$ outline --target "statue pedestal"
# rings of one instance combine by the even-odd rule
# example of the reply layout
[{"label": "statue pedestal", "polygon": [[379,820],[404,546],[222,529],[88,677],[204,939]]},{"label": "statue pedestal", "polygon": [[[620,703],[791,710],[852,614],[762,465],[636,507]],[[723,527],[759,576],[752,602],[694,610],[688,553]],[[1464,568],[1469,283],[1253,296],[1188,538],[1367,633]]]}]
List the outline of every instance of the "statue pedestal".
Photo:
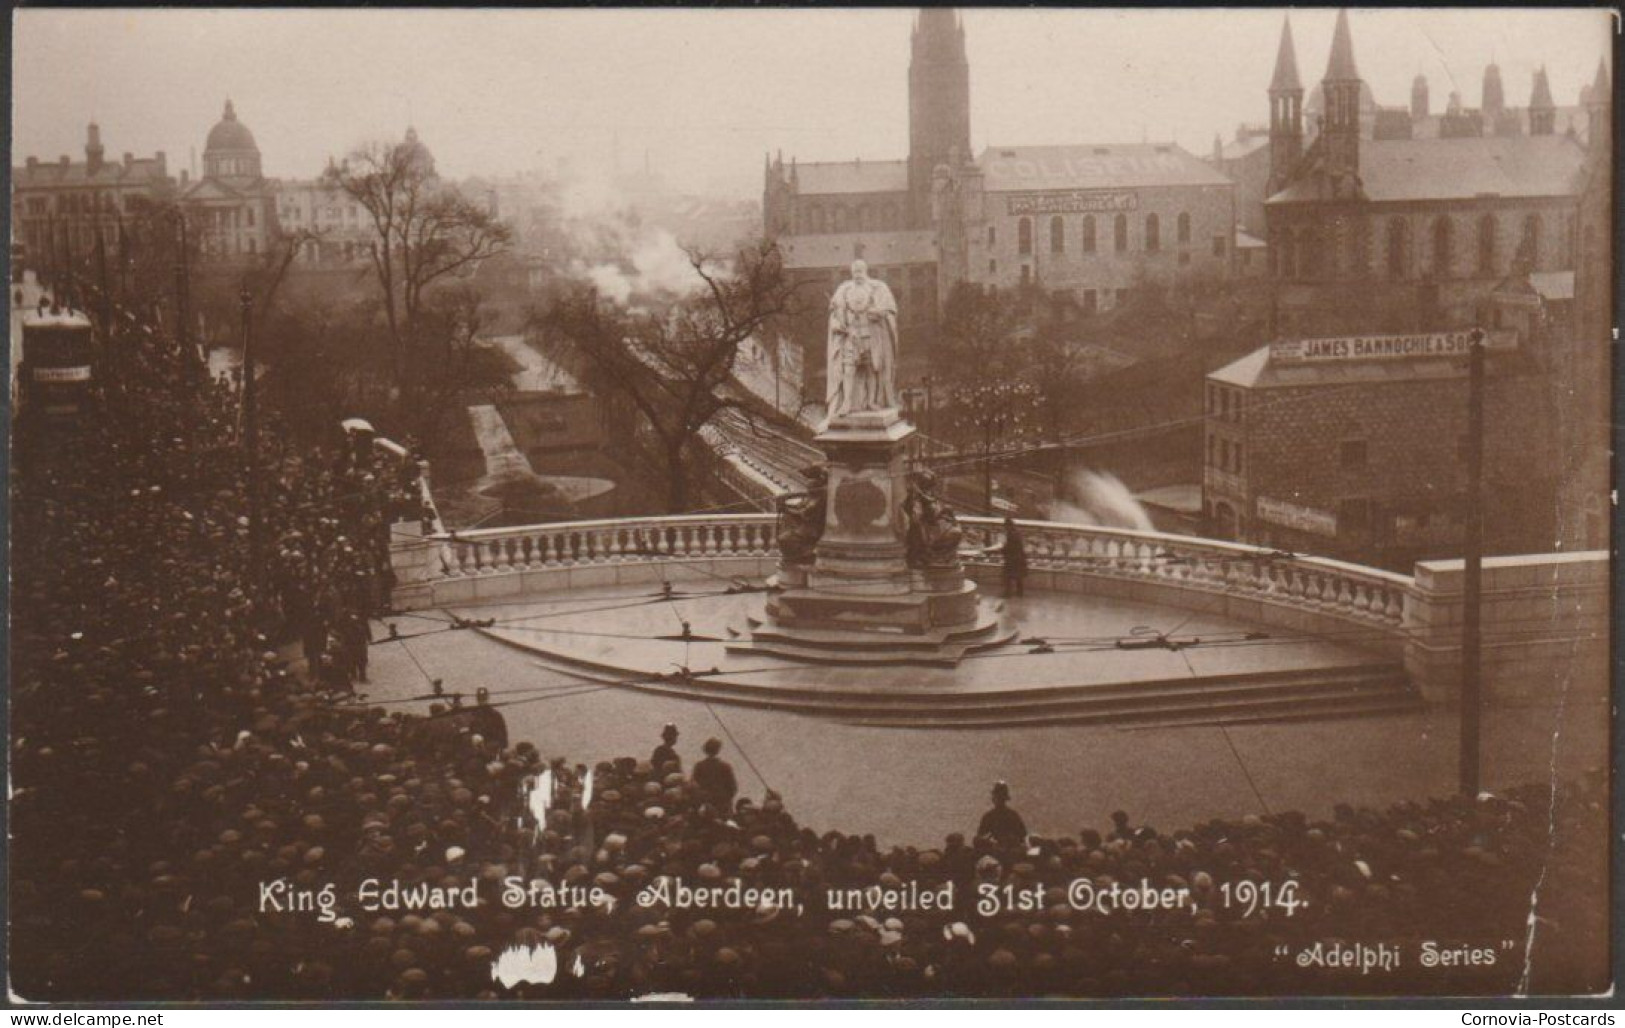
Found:
[{"label": "statue pedestal", "polygon": [[828,514],[808,583],[815,591],[845,595],[907,595],[910,591],[910,574],[905,560],[903,502],[906,495],[906,442],[917,430],[894,410],[845,415],[819,433],[814,440],[826,454],[828,478]]},{"label": "statue pedestal", "polygon": [[814,437],[827,456],[827,514],[812,563],[783,566],[760,612],[735,629],[730,649],[829,663],[920,663],[952,666],[968,651],[1005,642],[1015,634],[1002,615],[1002,606],[986,602],[958,564],[911,569],[906,561],[904,501],[907,494],[906,441],[917,431],[893,409],[841,416]]}]

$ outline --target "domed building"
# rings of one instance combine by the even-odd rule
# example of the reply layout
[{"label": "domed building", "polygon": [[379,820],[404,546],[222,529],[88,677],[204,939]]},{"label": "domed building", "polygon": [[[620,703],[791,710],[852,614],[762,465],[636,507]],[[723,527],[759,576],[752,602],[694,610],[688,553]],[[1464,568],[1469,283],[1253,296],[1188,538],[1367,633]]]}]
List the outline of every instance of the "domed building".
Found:
[{"label": "domed building", "polygon": [[437,177],[434,158],[431,151],[421,142],[414,127],[409,126],[404,137],[402,148],[407,154],[414,165],[421,169],[426,179],[433,179]]},{"label": "domed building", "polygon": [[227,99],[220,120],[209,130],[203,155],[203,176],[184,191],[182,201],[188,209],[188,222],[199,235],[201,251],[210,260],[247,261],[267,252],[276,233],[274,184],[263,177],[260,151],[250,128],[238,119],[233,103]]},{"label": "domed building", "polygon": [[260,152],[250,129],[238,120],[232,102],[227,99],[221,119],[209,132],[204,153],[204,178],[239,179],[257,179],[261,177],[261,161]]}]

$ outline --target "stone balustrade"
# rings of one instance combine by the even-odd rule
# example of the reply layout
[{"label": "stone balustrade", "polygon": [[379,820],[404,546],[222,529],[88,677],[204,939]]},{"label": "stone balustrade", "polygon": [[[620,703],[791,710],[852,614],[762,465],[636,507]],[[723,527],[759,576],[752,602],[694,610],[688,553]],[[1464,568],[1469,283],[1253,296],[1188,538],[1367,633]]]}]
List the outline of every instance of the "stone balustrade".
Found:
[{"label": "stone balustrade", "polygon": [[[1388,655],[1404,665],[1427,700],[1448,705],[1459,691],[1460,561],[1419,564],[1414,577],[1322,558],[1187,536],[1050,522],[1020,521],[1032,590],[1080,593],[1205,612],[1259,626],[1321,636]],[[446,533],[397,543],[422,555],[396,587],[395,602],[402,609],[513,599],[580,588],[704,578],[759,581],[774,572],[777,560],[774,516],[756,512],[586,521]],[[1485,629],[1487,694],[1493,699],[1515,698],[1579,677],[1605,683],[1609,632],[1607,553],[1499,557],[1486,561]],[[999,518],[961,518],[967,573],[990,584],[998,579],[1003,528]]]},{"label": "stone balustrade", "polygon": [[[1022,527],[1033,588],[1074,589],[1204,610],[1312,632],[1329,620],[1398,632],[1404,620],[1410,577],[1320,558],[1295,556],[1251,546],[1167,534],[1023,520]],[[737,565],[728,574],[754,569],[769,574],[776,559],[774,516],[750,513],[600,520],[457,532],[436,537],[439,552],[427,563],[425,584],[510,577],[532,572],[644,564],[697,565],[715,562]],[[968,567],[976,577],[994,576],[1002,530],[998,518],[963,518]],[[501,590],[504,596],[531,591],[521,587]]]}]

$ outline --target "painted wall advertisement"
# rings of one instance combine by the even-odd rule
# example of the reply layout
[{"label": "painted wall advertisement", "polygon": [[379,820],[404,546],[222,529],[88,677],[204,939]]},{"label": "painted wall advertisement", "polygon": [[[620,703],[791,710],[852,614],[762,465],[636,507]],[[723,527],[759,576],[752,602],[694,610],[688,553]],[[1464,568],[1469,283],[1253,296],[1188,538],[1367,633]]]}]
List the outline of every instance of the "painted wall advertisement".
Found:
[{"label": "painted wall advertisement", "polygon": [[[1353,361],[1431,357],[1466,356],[1473,334],[1471,330],[1446,332],[1282,340],[1270,343],[1270,361],[1281,363],[1306,363],[1326,361]],[[1510,349],[1516,347],[1515,333],[1487,333],[1487,349]]]},{"label": "painted wall advertisement", "polygon": [[1138,194],[1127,191],[1082,190],[1014,193],[1007,196],[1008,214],[1013,215],[1072,213],[1091,213],[1132,211],[1138,208]]},{"label": "painted wall advertisement", "polygon": [[1337,518],[1333,513],[1259,495],[1256,499],[1256,510],[1259,520],[1296,530],[1329,537],[1337,536]]}]

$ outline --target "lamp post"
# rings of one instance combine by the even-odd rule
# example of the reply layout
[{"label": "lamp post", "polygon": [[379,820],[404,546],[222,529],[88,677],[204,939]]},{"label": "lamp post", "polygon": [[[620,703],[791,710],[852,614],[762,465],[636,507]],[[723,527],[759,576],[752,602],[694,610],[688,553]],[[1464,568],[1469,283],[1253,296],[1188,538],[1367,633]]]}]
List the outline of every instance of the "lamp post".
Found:
[{"label": "lamp post", "polygon": [[1481,638],[1483,521],[1482,479],[1484,447],[1484,370],[1486,336],[1482,329],[1476,329],[1470,335],[1468,366],[1468,415],[1466,449],[1467,492],[1465,518],[1462,649],[1462,675],[1459,766],[1460,790],[1467,797],[1477,796],[1481,786],[1481,707],[1482,703]]},{"label": "lamp post", "polygon": [[174,265],[177,321],[176,338],[183,352],[189,340],[189,311],[187,253],[189,244],[187,223],[184,214],[178,211],[174,214],[177,222],[177,256]]},{"label": "lamp post", "polygon": [[262,524],[260,505],[260,472],[258,456],[258,436],[257,395],[252,326],[253,296],[245,282],[239,293],[241,317],[243,380],[243,439],[247,471],[249,534],[249,575],[251,583],[258,583],[261,564]]}]

